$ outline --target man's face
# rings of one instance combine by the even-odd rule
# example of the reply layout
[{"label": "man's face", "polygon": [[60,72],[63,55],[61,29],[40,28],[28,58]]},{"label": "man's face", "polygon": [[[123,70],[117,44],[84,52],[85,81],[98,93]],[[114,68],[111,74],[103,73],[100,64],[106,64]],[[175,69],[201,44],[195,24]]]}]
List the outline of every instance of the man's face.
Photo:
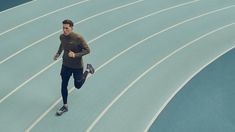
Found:
[{"label": "man's face", "polygon": [[73,28],[69,26],[71,25],[68,24],[63,24],[63,34],[67,36],[68,35],[72,32]]}]

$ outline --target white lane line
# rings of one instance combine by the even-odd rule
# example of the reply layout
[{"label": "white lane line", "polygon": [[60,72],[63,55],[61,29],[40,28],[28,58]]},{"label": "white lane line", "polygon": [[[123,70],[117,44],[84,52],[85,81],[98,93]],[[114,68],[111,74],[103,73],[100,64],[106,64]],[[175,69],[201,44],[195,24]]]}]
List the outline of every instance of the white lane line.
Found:
[{"label": "white lane line", "polygon": [[34,0],[23,4],[21,4],[17,6],[15,6],[13,7],[0,12],[0,16],[2,12],[3,13],[4,13],[17,8],[25,6],[29,4],[33,4],[32,3],[37,1],[38,0]]},{"label": "white lane line", "polygon": [[70,8],[77,5],[84,3],[89,1],[90,0],[85,0],[83,1],[78,2],[74,4],[72,4],[70,5],[56,10],[40,16],[36,18],[30,20],[24,23],[18,25],[5,31],[1,33],[0,32],[0,36],[1,36],[9,32],[14,30],[27,24],[35,21],[42,18],[55,13],[61,11],[65,9]]},{"label": "white lane line", "polygon": [[[55,61],[47,66],[37,73],[28,79],[17,87],[12,91],[5,96],[1,99],[0,100],[0,104],[13,94],[16,92],[25,85],[32,80],[38,76],[51,67],[62,59],[61,57],[60,59],[59,59],[56,61]],[[94,42],[94,39],[87,42],[90,43],[90,44]],[[97,40],[96,37],[95,39]],[[129,3],[128,5],[130,5]]]},{"label": "white lane line", "polygon": [[175,91],[167,100],[161,107],[159,111],[157,111],[157,112],[151,120],[145,129],[145,131],[143,132],[148,132],[148,131],[154,122],[163,110],[171,100],[189,81],[202,70],[217,59],[221,56],[233,49],[235,48],[235,44],[234,42],[234,46],[228,49],[222,53],[217,56],[206,64],[204,65],[194,73]]},{"label": "white lane line", "polygon": [[[48,108],[50,109],[48,109],[38,118],[33,123],[30,127],[26,129],[26,132],[28,132],[32,130],[47,114],[63,99],[61,98],[60,98],[50,107]],[[127,52],[127,50],[122,52],[121,52],[115,56],[104,63],[104,64],[97,68],[96,72],[97,70],[97,72],[106,65],[112,61],[119,56],[120,56],[126,52]],[[70,93],[75,89],[74,87],[70,89],[68,93]],[[130,49],[135,47],[132,46],[127,49],[131,50]],[[194,2],[201,1],[199,0],[194,0]],[[139,44],[135,44],[136,46]],[[89,75],[88,78],[90,77]],[[188,1],[187,3],[189,3]],[[182,7],[182,4],[181,5]]]},{"label": "white lane line", "polygon": [[122,96],[136,83],[143,77],[153,69],[160,64],[170,57],[177,53],[178,52],[189,46],[199,40],[216,32],[229,27],[234,25],[235,23],[231,23],[233,24],[226,25],[210,32],[204,35],[203,35],[196,39],[192,41],[177,49],[170,54],[159,61],[153,65],[139,76],[132,82],[117,96],[112,101],[98,116],[94,121],[88,128],[86,131],[86,132],[90,132],[94,127],[107,112],[112,106],[114,103],[118,101],[121,97]]},{"label": "white lane line", "polygon": [[[55,32],[37,41],[36,41],[29,45],[25,47],[10,55],[6,58],[4,60],[0,61],[0,65],[1,64],[5,62],[19,54],[25,50],[45,40],[61,32],[63,30],[59,30]],[[137,0],[139,1],[132,2],[118,7],[110,9],[94,15],[84,19],[74,24],[76,25],[89,20],[94,18],[108,13],[116,10],[120,9],[136,4],[140,2],[142,2],[145,0]]]}]

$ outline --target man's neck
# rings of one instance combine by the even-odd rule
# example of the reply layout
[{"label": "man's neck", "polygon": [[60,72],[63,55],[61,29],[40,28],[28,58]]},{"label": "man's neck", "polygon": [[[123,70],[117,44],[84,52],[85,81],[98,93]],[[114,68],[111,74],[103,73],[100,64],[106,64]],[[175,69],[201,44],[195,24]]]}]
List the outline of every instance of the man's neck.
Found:
[{"label": "man's neck", "polygon": [[68,35],[64,35],[66,39],[67,38],[70,38],[72,36],[73,32],[69,33]]}]

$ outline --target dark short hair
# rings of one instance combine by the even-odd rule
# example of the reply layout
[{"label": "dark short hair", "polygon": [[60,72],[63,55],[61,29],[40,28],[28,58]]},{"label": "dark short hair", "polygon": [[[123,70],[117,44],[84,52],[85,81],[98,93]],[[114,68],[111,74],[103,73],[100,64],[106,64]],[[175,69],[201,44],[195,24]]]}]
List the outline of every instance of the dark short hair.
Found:
[{"label": "dark short hair", "polygon": [[69,24],[71,28],[72,26],[73,28],[73,22],[71,20],[67,19],[62,22],[64,24]]}]

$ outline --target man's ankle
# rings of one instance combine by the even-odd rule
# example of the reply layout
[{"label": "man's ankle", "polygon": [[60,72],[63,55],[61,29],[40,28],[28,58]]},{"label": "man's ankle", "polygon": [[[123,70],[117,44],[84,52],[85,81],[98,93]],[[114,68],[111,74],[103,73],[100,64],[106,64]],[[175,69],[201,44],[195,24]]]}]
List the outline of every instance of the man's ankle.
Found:
[{"label": "man's ankle", "polygon": [[64,104],[64,107],[68,108],[68,104]]}]

